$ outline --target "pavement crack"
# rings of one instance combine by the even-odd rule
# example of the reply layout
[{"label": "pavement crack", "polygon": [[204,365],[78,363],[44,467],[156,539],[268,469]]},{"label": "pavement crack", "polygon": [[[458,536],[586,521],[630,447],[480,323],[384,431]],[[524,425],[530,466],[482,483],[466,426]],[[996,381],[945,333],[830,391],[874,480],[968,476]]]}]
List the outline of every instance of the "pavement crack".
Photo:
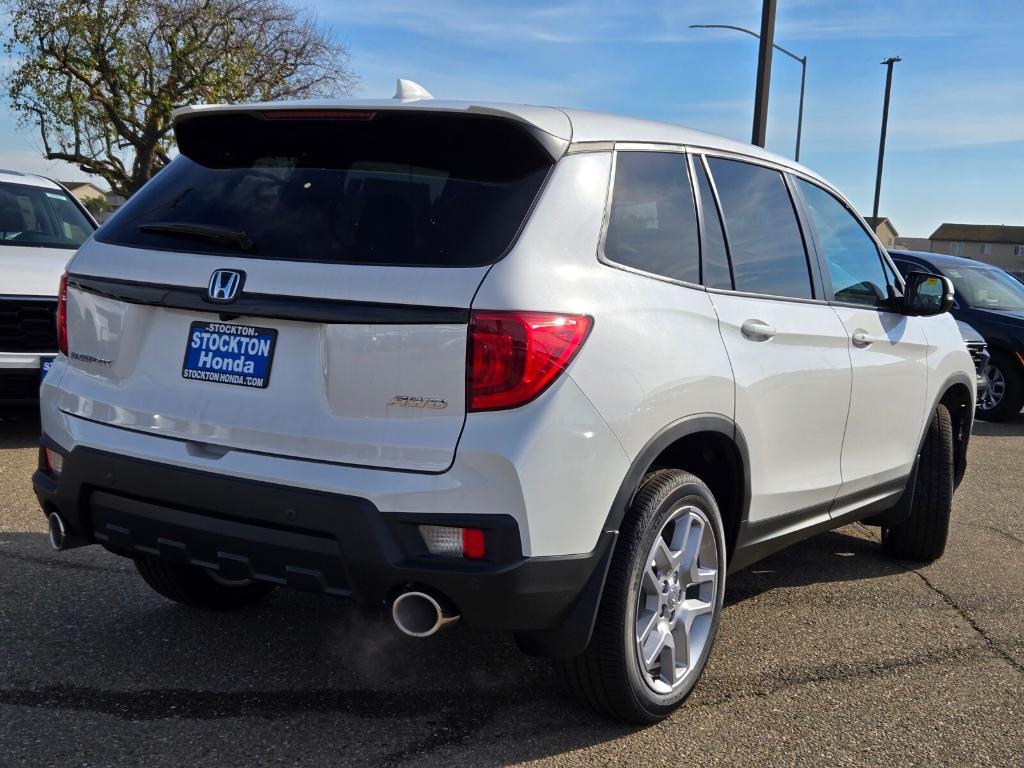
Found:
[{"label": "pavement crack", "polygon": [[1024,540],[1013,534],[1003,530],[995,526],[977,523],[965,523],[966,527],[968,527],[990,531],[1008,539],[1013,542],[1024,547]]},{"label": "pavement crack", "polygon": [[947,593],[930,580],[926,575],[917,569],[909,568],[908,570],[922,580],[925,585],[936,594],[948,605],[956,611],[972,628],[992,650],[1019,672],[1024,674],[1024,666],[1002,648],[968,612],[964,609]]},{"label": "pavement crack", "polygon": [[704,701],[693,701],[687,706],[696,707],[715,707],[747,698],[764,698],[789,689],[813,684],[843,682],[874,677],[883,677],[891,673],[915,668],[944,665],[952,661],[962,661],[966,658],[971,659],[993,658],[993,651],[1001,657],[1006,658],[997,649],[974,646],[975,650],[965,653],[966,648],[953,651],[928,653],[914,658],[892,660],[870,666],[831,672],[821,672],[786,678],[779,681],[777,685],[772,685],[762,689],[745,691],[735,695],[726,694]]}]

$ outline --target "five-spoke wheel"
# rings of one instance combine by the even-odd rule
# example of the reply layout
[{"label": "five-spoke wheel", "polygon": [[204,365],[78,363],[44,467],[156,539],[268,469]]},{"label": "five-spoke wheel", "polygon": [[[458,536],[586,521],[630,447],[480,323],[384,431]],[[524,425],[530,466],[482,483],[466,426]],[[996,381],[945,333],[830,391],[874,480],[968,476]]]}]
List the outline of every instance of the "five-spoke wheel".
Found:
[{"label": "five-spoke wheel", "polygon": [[725,586],[725,535],[720,511],[708,486],[694,475],[677,469],[661,469],[650,472],[643,480],[623,521],[589,646],[581,656],[558,663],[564,684],[580,704],[629,723],[653,723],[665,717],[685,699],[699,678],[710,653],[720,617]]},{"label": "five-spoke wheel", "polygon": [[694,505],[684,505],[673,511],[651,547],[637,596],[636,639],[637,656],[647,683],[658,693],[668,693],[683,684],[708,642],[717,595],[718,553],[712,527],[705,513]]}]

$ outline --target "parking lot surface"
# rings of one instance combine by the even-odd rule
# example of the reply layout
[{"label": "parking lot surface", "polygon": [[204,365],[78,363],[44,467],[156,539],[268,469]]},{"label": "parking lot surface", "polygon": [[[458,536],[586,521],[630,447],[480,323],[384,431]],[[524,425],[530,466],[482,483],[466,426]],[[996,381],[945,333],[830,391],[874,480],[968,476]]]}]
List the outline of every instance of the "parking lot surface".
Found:
[{"label": "parking lot surface", "polygon": [[31,410],[0,411],[0,766],[474,765],[821,765],[1024,766],[1024,416],[1009,425],[976,425],[966,478],[957,495],[950,544],[943,559],[927,567],[885,560],[878,549],[878,529],[855,525],[808,540],[730,577],[719,638],[703,680],[684,707],[659,726],[639,730],[609,723],[576,708],[561,696],[546,663],[521,656],[510,638],[456,628],[425,640],[406,638],[382,619],[368,618],[339,600],[278,590],[257,607],[230,614],[199,613],[167,602],[148,589],[129,562],[95,547],[52,553],[28,479],[35,465],[38,423]]}]

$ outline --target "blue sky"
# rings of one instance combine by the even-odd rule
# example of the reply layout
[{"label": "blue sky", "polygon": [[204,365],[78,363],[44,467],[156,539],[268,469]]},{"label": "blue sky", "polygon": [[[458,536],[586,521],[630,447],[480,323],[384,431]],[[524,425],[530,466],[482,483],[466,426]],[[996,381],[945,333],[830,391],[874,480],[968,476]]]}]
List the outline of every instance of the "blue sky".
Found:
[{"label": "blue sky", "polygon": [[[865,214],[870,215],[885,71],[879,62],[890,54],[904,57],[896,66],[881,210],[905,236],[926,236],[943,221],[1024,224],[1024,7],[1022,0],[845,0],[778,0],[776,42],[809,59],[802,161],[837,184]],[[468,2],[464,0],[361,0],[312,3],[321,19],[352,52],[352,66],[362,79],[357,95],[391,96],[396,76],[418,80],[439,98],[509,101],[589,108],[677,122],[749,141],[758,41],[736,32],[688,29],[694,23],[722,23],[759,28],[760,0],[677,0],[673,2],[631,2],[572,0],[548,2]],[[775,54],[767,148],[792,157],[801,66],[780,54]],[[0,108],[0,167],[21,167],[71,179],[83,177],[76,169],[40,160],[33,137],[16,131],[10,113]]]}]

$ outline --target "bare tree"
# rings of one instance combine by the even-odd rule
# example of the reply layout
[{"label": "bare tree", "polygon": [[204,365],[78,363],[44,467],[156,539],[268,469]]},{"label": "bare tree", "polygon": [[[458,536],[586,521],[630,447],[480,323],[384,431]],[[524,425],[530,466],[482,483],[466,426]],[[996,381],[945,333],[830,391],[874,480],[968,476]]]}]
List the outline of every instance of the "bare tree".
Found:
[{"label": "bare tree", "polygon": [[313,14],[281,0],[0,0],[11,17],[5,48],[15,62],[5,80],[10,102],[22,125],[38,131],[46,159],[67,161],[106,180],[115,192],[130,196],[167,163],[173,143],[171,112],[186,104],[255,101],[349,94],[357,80],[350,69],[348,49],[335,43]]}]

